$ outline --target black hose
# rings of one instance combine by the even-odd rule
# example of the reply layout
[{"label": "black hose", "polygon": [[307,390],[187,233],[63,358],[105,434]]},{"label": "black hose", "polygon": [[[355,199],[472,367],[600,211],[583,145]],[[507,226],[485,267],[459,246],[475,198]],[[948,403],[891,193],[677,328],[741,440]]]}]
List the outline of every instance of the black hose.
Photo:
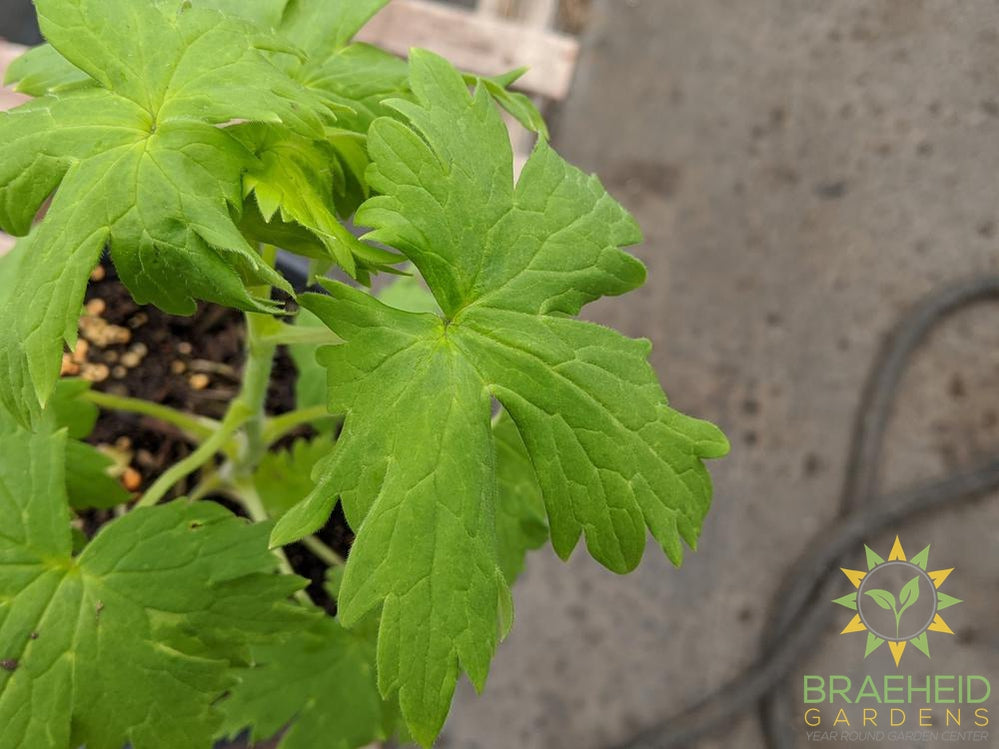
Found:
[{"label": "black hose", "polygon": [[803,655],[828,626],[828,616],[814,601],[831,599],[832,574],[845,554],[853,551],[866,536],[879,533],[907,518],[983,497],[999,487],[999,458],[944,478],[880,496],[878,492],[878,473],[885,432],[893,410],[897,388],[914,352],[933,329],[958,310],[984,300],[999,299],[999,277],[989,276],[955,283],[927,297],[903,318],[886,340],[874,364],[856,412],[838,520],[815,537],[776,594],[758,658],[738,676],[698,704],[647,730],[620,746],[630,749],[668,749],[682,747],[727,725],[730,719],[758,705],[769,749],[791,749],[795,741],[783,688],[787,677]]}]

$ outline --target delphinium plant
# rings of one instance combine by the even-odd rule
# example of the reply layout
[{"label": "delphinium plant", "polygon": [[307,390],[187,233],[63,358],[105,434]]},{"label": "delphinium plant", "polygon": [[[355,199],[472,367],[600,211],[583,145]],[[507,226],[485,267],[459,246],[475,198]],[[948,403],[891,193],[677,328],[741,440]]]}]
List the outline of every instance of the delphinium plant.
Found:
[{"label": "delphinium plant", "polygon": [[[725,454],[728,442],[715,427],[672,410],[648,361],[649,343],[576,318],[586,302],[631,291],[646,278],[642,264],[623,249],[641,241],[638,226],[596,179],[567,164],[549,145],[543,121],[527,97],[509,90],[518,73],[489,79],[461,73],[439,56],[416,50],[406,62],[352,38],[388,0],[35,0],[45,43],[13,64],[7,78],[33,99],[0,117],[0,228],[23,239],[0,264],[0,748],[201,748],[249,729],[256,740],[280,735],[283,748],[356,747],[393,735],[430,745],[444,723],[461,672],[482,689],[494,651],[514,621],[509,589],[529,550],[546,542],[567,558],[583,534],[591,556],[614,572],[627,572],[639,562],[649,531],[674,564],[697,539],[711,496],[704,460]],[[61,377],[66,346],[74,347],[88,278],[105,253],[136,303],[187,316],[202,300],[245,312],[245,358],[240,391],[219,420],[92,390],[86,382]],[[197,446],[136,496],[108,472],[109,458],[85,441],[100,408],[146,413],[178,428]],[[287,345],[299,366],[298,408],[267,414],[265,400],[276,351]],[[336,608],[315,606],[282,549],[300,541],[328,566],[326,589]],[[322,292],[298,294],[275,264],[277,248],[307,257]],[[355,538],[345,560],[315,536],[339,502]],[[539,136],[517,181],[502,108]],[[111,510],[97,532],[81,532],[80,518],[95,507]],[[366,289],[384,271],[402,278],[380,298]],[[301,425],[312,425],[310,439],[284,439]],[[193,490],[177,498],[176,486],[190,478]]]}]

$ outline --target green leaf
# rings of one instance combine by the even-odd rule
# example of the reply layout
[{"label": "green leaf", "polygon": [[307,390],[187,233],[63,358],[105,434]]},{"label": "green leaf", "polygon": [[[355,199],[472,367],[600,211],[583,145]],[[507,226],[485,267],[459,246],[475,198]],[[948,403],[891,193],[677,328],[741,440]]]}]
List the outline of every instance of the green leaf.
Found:
[{"label": "green leaf", "polygon": [[[244,176],[244,194],[254,196],[261,216],[268,224],[278,218],[282,224],[296,223],[311,232],[325,250],[322,257],[332,259],[351,276],[358,277],[356,255],[365,266],[364,258],[369,257],[369,249],[344,227],[338,220],[333,202],[334,176],[331,165],[336,163],[337,152],[326,143],[297,136],[284,128],[270,125],[252,124],[234,128],[234,134],[259,160]],[[297,250],[294,244],[288,249]],[[400,258],[388,256],[394,261]]]},{"label": "green leaf", "polygon": [[[295,396],[296,408],[300,409],[324,405],[328,400],[326,392],[326,371],[316,362],[316,347],[311,344],[295,344],[287,347],[295,365],[297,372],[295,387]],[[295,325],[312,328],[324,326],[322,321],[307,309],[301,309],[295,320]]]},{"label": "green leaf", "polygon": [[[8,66],[4,81],[6,85],[12,85],[16,91],[33,96],[41,96],[81,85],[94,85],[94,80],[67,60],[50,44],[42,44],[28,50]],[[263,28],[276,28],[280,23],[288,0],[196,0],[199,9],[214,9],[232,18],[238,18],[258,25]]]},{"label": "green leaf", "polygon": [[[131,496],[111,473],[115,465],[114,461],[94,447],[81,441],[91,434],[98,417],[98,407],[81,397],[90,390],[90,383],[82,380],[62,379],[57,382],[53,396],[42,415],[41,430],[51,434],[65,428],[67,435],[64,456],[65,481],[69,504],[75,508],[109,508],[129,501]],[[6,410],[0,407],[0,433],[15,433],[18,427]]]},{"label": "green leaf", "polygon": [[919,589],[920,575],[916,575],[902,586],[899,595],[899,616],[910,607],[917,602],[919,595]]},{"label": "green leaf", "polygon": [[[205,8],[213,8],[231,17],[238,17],[254,23],[266,28],[277,28],[280,24],[289,0],[195,0],[199,6]],[[312,3],[316,0],[308,0]]]},{"label": "green leaf", "polygon": [[380,116],[395,116],[394,112],[384,104],[390,98],[409,97],[408,69],[405,61],[369,44],[353,43],[326,57],[314,57],[296,74],[303,83],[332,101],[351,108],[352,112],[343,115],[340,120],[341,127],[364,134],[374,119]]},{"label": "green leaf", "polygon": [[896,607],[896,603],[894,595],[887,590],[879,589],[866,590],[864,594],[872,598],[878,606],[885,610],[895,611]]},{"label": "green leaf", "polygon": [[[307,86],[326,95],[333,101],[351,107],[353,114],[345,113],[341,119],[342,126],[364,134],[377,116],[399,116],[385,104],[388,98],[411,98],[406,62],[368,43],[348,43],[365,23],[387,4],[387,0],[334,0],[330,2],[293,2],[288,5],[281,31],[307,53],[307,61],[292,68],[292,73]],[[548,138],[548,130],[540,113],[528,96],[507,90],[527,69],[520,69],[504,75],[491,78],[467,75],[465,79],[474,84],[480,81],[496,102],[528,129]]]},{"label": "green leaf", "polygon": [[76,509],[91,508],[107,509],[128,502],[132,495],[109,473],[115,466],[115,462],[95,447],[80,441],[68,440],[66,446],[66,488],[69,504]]},{"label": "green leaf", "polygon": [[13,292],[14,286],[24,259],[26,255],[27,245],[27,239],[21,239],[5,254],[0,254],[0,309]]},{"label": "green leaf", "polygon": [[317,490],[280,520],[272,536],[273,545],[294,541],[324,524],[338,496],[357,537],[348,559],[339,604],[340,620],[349,627],[380,606],[382,615],[378,646],[379,686],[385,697],[398,690],[402,712],[416,739],[428,745],[445,719],[460,665],[481,688],[499,635],[507,621],[509,596],[498,553],[495,441],[490,424],[494,396],[506,408],[521,435],[541,486],[555,549],[567,558],[583,532],[593,557],[617,572],[632,569],[641,558],[648,528],[675,564],[682,558],[681,538],[694,546],[710,501],[710,480],[702,460],[723,455],[729,446],[718,428],[671,410],[648,360],[649,344],[572,318],[587,301],[632,290],[644,280],[644,266],[620,248],[641,239],[633,219],[591,178],[569,166],[541,141],[514,187],[511,149],[505,127],[483,87],[472,98],[460,74],[441,58],[417,50],[411,58],[411,80],[419,103],[392,102],[412,123],[380,118],[369,132],[370,184],[380,193],[359,209],[358,222],[375,228],[370,237],[402,251],[420,269],[444,316],[397,311],[346,285],[328,282],[329,296],[307,295],[301,300],[347,343],[320,350],[319,361],[329,370],[330,410],[347,416],[333,454],[319,465]]},{"label": "green leaf", "polygon": [[[406,95],[406,63],[391,55],[370,45],[350,43],[355,33],[389,0],[292,0],[285,2],[274,0],[268,11],[255,13],[256,21],[267,24],[279,4],[283,11],[279,31],[282,37],[293,43],[303,53],[296,60],[287,56],[275,61],[293,77],[329,101],[349,106],[350,112],[344,112],[340,121],[341,127],[363,134],[375,116],[386,113],[380,102],[389,96]],[[214,4],[228,6],[239,0],[212,0]]]},{"label": "green leaf", "polygon": [[543,545],[548,538],[548,529],[541,489],[523,441],[515,425],[506,412],[501,412],[498,418],[494,419],[493,434],[496,447],[497,505],[496,522],[499,564],[510,585],[523,570],[526,553]]},{"label": "green leaf", "polygon": [[[296,395],[296,407],[300,409],[327,404],[327,377],[326,370],[316,362],[316,346],[309,344],[294,344],[287,347],[297,370],[295,389]],[[415,312],[432,312],[438,310],[435,300],[418,278],[411,275],[395,278],[375,295],[385,303],[400,310]],[[296,325],[312,328],[316,327],[325,328],[323,322],[309,310],[302,308],[294,321]]]},{"label": "green leaf", "polygon": [[517,79],[526,69],[514,71],[514,75],[504,78],[477,78],[496,102],[522,125],[527,130],[537,133],[546,140],[549,136],[549,131],[542,115],[532,100],[523,93],[509,91],[507,87]]},{"label": "green leaf", "polygon": [[413,274],[397,278],[387,285],[376,295],[383,303],[400,310],[417,313],[439,313],[439,308],[433,296],[417,276]]},{"label": "green leaf", "polygon": [[[318,469],[321,485],[306,504],[298,506],[282,518],[275,543],[316,530],[327,517],[339,489],[350,525],[360,532],[350,554],[339,601],[339,615],[345,626],[353,626],[374,608],[384,603],[378,646],[379,686],[386,698],[398,688],[402,709],[415,738],[428,745],[442,725],[461,665],[480,689],[499,636],[498,603],[510,595],[498,564],[493,513],[494,471],[488,398],[467,362],[453,350],[437,348],[432,332],[438,318],[392,310],[359,291],[350,291],[362,311],[370,304],[381,316],[354,323],[366,323],[373,347],[351,349],[360,360],[342,367],[358,366],[355,383],[343,383],[333,392],[352,401],[357,419],[349,419],[337,448]],[[364,375],[378,360],[381,385],[375,387]],[[396,355],[383,360],[386,338],[395,345]],[[321,362],[330,367],[329,355],[338,349],[321,349]],[[328,315],[318,302],[310,307],[324,318]],[[303,526],[303,508],[314,508]]]},{"label": "green leaf", "polygon": [[28,50],[10,64],[5,73],[4,84],[13,86],[16,91],[33,96],[40,96],[79,86],[94,86],[94,80],[67,60],[49,44],[43,44]]},{"label": "green leaf", "polygon": [[322,61],[344,48],[361,28],[380,10],[388,4],[389,0],[326,0],[319,2],[312,0],[289,0],[280,29],[291,41],[307,52],[310,58]]},{"label": "green leaf", "polygon": [[275,303],[253,297],[247,287],[266,282],[291,290],[281,276],[266,265],[239,232],[231,214],[242,206],[241,174],[255,164],[254,156],[221,125],[238,120],[280,123],[307,137],[322,137],[330,113],[326,104],[273,66],[255,47],[260,39],[253,27],[179,0],[140,4],[127,0],[37,0],[41,29],[55,50],[96,82],[40,98],[0,115],[0,227],[19,236],[26,233],[43,201],[57,191],[47,214],[29,240],[28,255],[2,313],[8,323],[0,334],[0,383],[3,402],[23,420],[49,398],[57,376],[63,343],[76,339],[76,319],[89,272],[108,243],[120,277],[139,303],[152,303],[173,314],[191,314],[199,298],[246,310],[273,311]]},{"label": "green leaf", "polygon": [[254,485],[269,517],[278,518],[303,499],[313,490],[315,483],[311,478],[314,467],[318,461],[329,453],[332,443],[329,437],[320,436],[312,440],[300,439],[295,441],[289,449],[269,452],[262,459],[253,475]]},{"label": "green leaf", "polygon": [[[527,551],[538,548],[547,540],[548,534],[541,491],[522,440],[506,413],[494,420],[493,431],[496,446],[497,504],[496,527],[497,531],[499,564],[508,582],[512,583],[522,570]],[[311,492],[316,484],[311,477],[316,464],[330,452],[330,441],[321,437],[313,440],[297,439],[289,449],[268,453],[263,459],[254,475],[255,486],[270,517],[279,518]],[[436,306],[432,297],[412,276],[400,278],[385,288],[379,296],[384,301],[394,300],[399,308]],[[325,370],[314,362],[311,368],[299,371],[298,387],[306,387],[306,401],[299,397],[298,408],[324,403],[326,391]],[[303,348],[302,356],[315,361],[315,349],[309,345],[295,345],[292,349]],[[322,374],[321,381],[312,376],[318,372]],[[310,384],[303,384],[303,374]]]},{"label": "green leaf", "polygon": [[360,204],[369,197],[370,193],[365,176],[369,161],[366,149],[366,139],[356,133],[346,132],[332,134],[328,133],[328,142],[337,153],[338,159],[334,164],[340,178],[334,182],[335,193],[334,200],[340,218],[346,218],[353,215]]},{"label": "green leaf", "polygon": [[83,397],[91,388],[91,383],[81,379],[60,379],[57,383],[48,405],[47,414],[51,416],[54,431],[60,428],[67,428],[69,438],[81,440],[89,436],[93,430],[99,415],[99,408]]},{"label": "green leaf", "polygon": [[277,745],[281,749],[355,749],[389,737],[385,727],[388,710],[382,701],[376,685],[374,638],[345,631],[338,622],[329,617],[321,617],[308,631],[253,647],[253,666],[236,670],[237,684],[223,704],[226,734],[235,735],[247,726],[252,727],[251,739],[254,743],[272,738],[287,728]]},{"label": "green leaf", "polygon": [[67,746],[118,747],[130,742],[145,749],[208,746],[221,718],[213,704],[232,683],[229,665],[245,660],[249,638],[300,622],[300,616],[284,601],[303,581],[273,575],[273,558],[265,549],[266,526],[250,526],[216,504],[179,502],[133,511],[109,524],[74,558],[63,474],[65,436],[8,431],[0,435],[0,514],[6,521],[0,540],[0,657],[16,667],[0,670],[0,746],[62,749]]}]

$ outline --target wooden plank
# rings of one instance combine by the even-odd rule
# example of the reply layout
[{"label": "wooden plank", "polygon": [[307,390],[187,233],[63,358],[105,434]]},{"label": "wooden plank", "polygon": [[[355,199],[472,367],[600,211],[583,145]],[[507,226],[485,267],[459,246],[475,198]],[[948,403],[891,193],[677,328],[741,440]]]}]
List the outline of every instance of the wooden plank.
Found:
[{"label": "wooden plank", "polygon": [[541,29],[551,28],[556,20],[558,5],[558,0],[478,0],[476,7],[476,12],[482,15],[517,20],[521,26]]},{"label": "wooden plank", "polygon": [[412,47],[422,47],[447,57],[458,67],[484,75],[494,75],[527,65],[530,69],[518,83],[518,88],[554,99],[563,99],[568,94],[579,50],[578,42],[569,36],[554,32],[524,27],[517,23],[424,0],[394,0],[363,29],[358,38],[382,47],[391,52],[405,56]]},{"label": "wooden plank", "polygon": [[537,28],[548,28],[555,22],[558,8],[558,0],[522,0],[518,9],[517,17],[525,26]]},{"label": "wooden plank", "polygon": [[494,17],[503,17],[508,15],[510,10],[511,0],[478,0],[476,8],[476,12],[483,15]]}]

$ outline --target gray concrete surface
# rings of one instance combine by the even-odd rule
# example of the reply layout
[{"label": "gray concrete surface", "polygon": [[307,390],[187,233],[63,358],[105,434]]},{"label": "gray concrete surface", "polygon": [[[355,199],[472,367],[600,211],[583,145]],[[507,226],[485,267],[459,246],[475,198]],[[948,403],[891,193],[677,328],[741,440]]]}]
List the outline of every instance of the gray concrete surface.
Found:
[{"label": "gray concrete surface", "polygon": [[[835,513],[853,412],[876,346],[900,313],[942,282],[999,269],[999,3],[988,0],[596,0],[574,93],[556,119],[555,143],[568,158],[602,175],[609,189],[637,214],[648,240],[637,252],[650,266],[649,284],[635,295],[594,305],[591,316],[654,341],[653,359],[675,406],[721,423],[733,441],[732,457],[713,465],[717,499],[698,550],[678,572],[651,546],[639,571],[623,579],[601,569],[579,550],[567,566],[547,552],[536,553],[516,591],[517,619],[512,635],[500,648],[484,697],[462,688],[440,746],[468,749],[594,749],[607,746],[709,694],[753,658],[771,596],[788,567]],[[999,305],[985,305],[961,314],[929,342],[902,386],[882,476],[885,487],[900,487],[999,451]],[[933,638],[933,661],[906,655],[901,672],[985,673],[999,683],[999,501],[981,503],[897,528],[912,552],[931,542],[933,565],[958,568],[945,588],[967,602],[947,613],[958,636]],[[829,631],[799,673],[888,673],[887,652],[861,660],[863,635],[839,636],[847,611],[829,603]],[[699,746],[751,749],[765,745],[752,717],[745,717]],[[868,542],[886,553],[894,533]]]}]

